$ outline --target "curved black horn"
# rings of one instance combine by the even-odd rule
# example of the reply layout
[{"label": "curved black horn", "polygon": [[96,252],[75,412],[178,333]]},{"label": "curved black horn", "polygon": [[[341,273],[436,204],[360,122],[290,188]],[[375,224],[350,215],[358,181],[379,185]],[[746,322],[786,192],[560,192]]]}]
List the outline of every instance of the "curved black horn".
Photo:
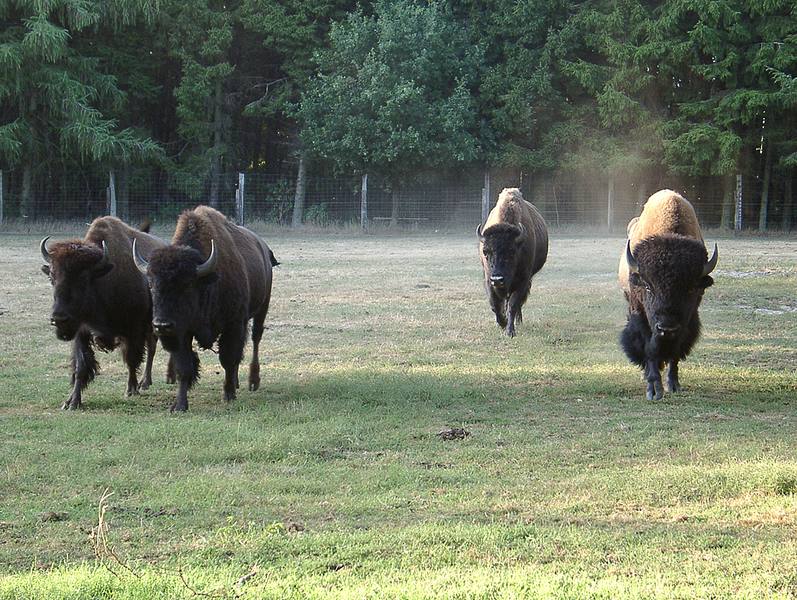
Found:
[{"label": "curved black horn", "polygon": [[202,277],[215,272],[218,255],[215,248],[215,243],[213,239],[211,239],[211,251],[207,260],[198,266],[196,272],[198,277]]},{"label": "curved black horn", "polygon": [[47,236],[42,239],[40,243],[40,250],[44,261],[49,264],[51,262],[51,258],[48,250],[46,244],[48,240],[51,236]]},{"label": "curved black horn", "polygon": [[711,258],[707,262],[704,267],[703,276],[710,274],[715,268],[718,260],[718,250],[716,242],[715,244],[713,254]]},{"label": "curved black horn", "polygon": [[631,242],[629,238],[626,247],[626,259],[629,269],[629,273],[634,273],[639,271],[638,263],[634,257],[631,251]]},{"label": "curved black horn", "polygon": [[482,230],[482,225],[480,222],[477,226],[476,230],[477,236],[481,239],[483,239]]},{"label": "curved black horn", "polygon": [[143,274],[147,275],[148,265],[148,261],[139,254],[137,247],[137,240],[135,237],[133,240],[132,249],[133,259],[137,267]]}]

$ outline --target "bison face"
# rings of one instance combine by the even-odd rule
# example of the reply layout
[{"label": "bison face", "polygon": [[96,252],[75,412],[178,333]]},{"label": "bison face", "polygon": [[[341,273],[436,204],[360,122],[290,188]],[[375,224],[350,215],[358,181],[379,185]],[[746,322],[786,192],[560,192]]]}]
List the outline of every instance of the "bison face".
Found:
[{"label": "bison face", "polygon": [[206,314],[209,302],[209,288],[218,278],[215,272],[217,254],[213,242],[210,257],[204,261],[198,250],[185,246],[171,246],[154,251],[148,262],[138,254],[135,242],[133,248],[134,260],[141,270],[146,273],[152,293],[153,311],[153,329],[166,349],[172,352],[190,342],[190,337],[194,336],[205,347],[212,345],[213,340],[208,329],[208,318]]},{"label": "bison face", "polygon": [[713,285],[713,279],[709,275],[716,265],[718,256],[716,246],[712,258],[707,261],[707,254],[702,242],[677,235],[667,235],[645,239],[638,244],[633,256],[630,251],[630,242],[627,248],[626,259],[629,265],[629,281],[632,295],[638,298],[643,306],[653,338],[663,341],[676,340],[685,335],[702,299],[705,289]]},{"label": "bison face", "polygon": [[521,249],[526,239],[525,228],[521,225],[516,225],[501,223],[488,227],[482,234],[480,225],[477,229],[480,241],[481,256],[486,282],[498,295],[502,296],[512,289]]},{"label": "bison face", "polygon": [[58,338],[66,341],[74,338],[82,323],[91,321],[96,312],[96,303],[97,295],[95,282],[113,269],[113,265],[109,261],[107,247],[103,240],[101,248],[94,244],[81,241],[56,243],[49,251],[46,244],[49,238],[44,238],[39,245],[45,263],[41,270],[48,276],[53,287],[53,304],[50,322],[54,327]]}]

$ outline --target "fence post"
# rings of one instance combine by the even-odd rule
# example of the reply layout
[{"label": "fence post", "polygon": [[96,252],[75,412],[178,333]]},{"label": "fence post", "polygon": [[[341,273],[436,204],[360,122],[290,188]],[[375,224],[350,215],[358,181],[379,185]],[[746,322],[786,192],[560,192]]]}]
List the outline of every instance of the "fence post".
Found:
[{"label": "fence post", "polygon": [[0,170],[0,225],[2,225],[4,218],[4,209],[3,186],[3,172],[4,171]]},{"label": "fence post", "polygon": [[614,176],[610,174],[608,185],[607,212],[607,230],[611,232],[613,224],[614,218],[614,206],[615,184]]},{"label": "fence post", "polygon": [[363,232],[367,232],[368,228],[367,198],[368,173],[362,175],[361,192],[361,199],[360,214],[361,228]]},{"label": "fence post", "polygon": [[113,170],[109,170],[109,215],[116,217],[117,215],[117,204],[115,186],[115,175]]},{"label": "fence post", "polygon": [[734,230],[738,232],[742,230],[743,208],[743,198],[742,177],[742,173],[737,173],[736,179],[735,208]]},{"label": "fence post", "polygon": [[242,226],[245,225],[245,173],[239,171],[238,176],[238,186],[236,192],[236,220],[238,224]]},{"label": "fence post", "polygon": [[490,189],[490,174],[489,169],[485,171],[484,178],[484,185],[482,191],[481,221],[483,225],[486,221],[489,213],[490,207],[491,190]]}]

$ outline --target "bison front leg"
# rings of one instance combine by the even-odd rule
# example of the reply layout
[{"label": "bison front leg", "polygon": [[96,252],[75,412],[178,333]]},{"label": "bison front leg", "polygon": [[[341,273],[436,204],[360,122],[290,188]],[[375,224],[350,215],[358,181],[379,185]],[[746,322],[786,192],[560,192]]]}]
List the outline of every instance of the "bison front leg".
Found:
[{"label": "bison front leg", "polygon": [[660,364],[657,359],[648,359],[646,366],[646,375],[647,385],[646,396],[647,400],[660,400],[663,396],[663,389],[661,377]]},{"label": "bison front leg", "polygon": [[[515,337],[515,323],[522,321],[522,305],[527,299],[531,284],[531,281],[528,281],[519,288],[511,293],[507,302],[507,319],[506,334],[511,337]],[[518,319],[519,314],[520,318]]]},{"label": "bison front leg", "polygon": [[73,410],[81,408],[82,392],[95,377],[98,367],[91,343],[91,334],[85,330],[80,330],[74,339],[72,347],[72,355],[71,359],[72,373],[71,379],[73,387],[70,395],[61,407],[65,410]]},{"label": "bison front leg", "polygon": [[219,360],[225,371],[224,395],[225,401],[231,401],[235,399],[239,380],[238,375],[239,366],[242,359],[246,336],[246,328],[245,324],[241,327],[237,326],[226,331],[219,337]]},{"label": "bison front leg", "polygon": [[187,348],[171,354],[177,376],[178,386],[176,399],[171,408],[171,412],[183,412],[188,410],[188,403],[187,394],[198,378],[199,374],[199,358],[196,352],[191,349],[191,341],[189,340]]},{"label": "bison front leg", "polygon": [[487,290],[491,309],[495,315],[497,324],[503,329],[507,326],[506,309],[506,299],[497,294],[492,288],[492,287],[488,285]]},{"label": "bison front leg", "polygon": [[667,377],[666,386],[668,391],[673,392],[678,392],[682,389],[680,384],[678,375],[679,373],[678,359],[670,361],[667,372]]}]

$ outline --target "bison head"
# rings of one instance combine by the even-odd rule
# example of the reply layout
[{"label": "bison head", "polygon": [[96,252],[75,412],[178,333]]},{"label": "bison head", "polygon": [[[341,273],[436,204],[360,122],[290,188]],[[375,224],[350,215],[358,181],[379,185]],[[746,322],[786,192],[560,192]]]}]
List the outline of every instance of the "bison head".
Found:
[{"label": "bison head", "polygon": [[44,264],[41,269],[49,278],[53,287],[53,304],[50,322],[55,328],[57,337],[63,340],[72,340],[83,322],[90,321],[96,309],[96,299],[95,282],[113,269],[114,264],[110,263],[106,244],[103,240],[100,247],[96,244],[79,240],[57,243],[48,250],[47,243],[49,236],[41,240],[40,249]]},{"label": "bison head", "polygon": [[174,351],[194,335],[204,347],[212,344],[212,338],[208,339],[207,322],[203,310],[207,305],[207,293],[210,285],[217,280],[216,269],[218,254],[213,240],[209,257],[205,260],[196,249],[186,246],[170,246],[155,250],[148,261],[139,255],[135,240],[133,246],[133,257],[137,266],[148,278],[152,294],[153,308],[153,328],[167,350]]},{"label": "bison head", "polygon": [[629,282],[632,294],[640,299],[644,307],[650,329],[654,337],[664,340],[677,339],[684,335],[697,310],[705,290],[713,284],[711,273],[717,264],[718,254],[716,244],[711,259],[707,259],[707,253],[702,241],[678,235],[664,235],[645,239],[638,243],[632,255],[629,241],[626,248],[626,258],[629,268]]},{"label": "bison head", "polygon": [[527,239],[526,231],[522,224],[515,225],[506,223],[501,223],[488,227],[483,233],[480,224],[477,228],[486,280],[494,291],[500,295],[504,295],[512,286],[520,253],[520,249]]}]

